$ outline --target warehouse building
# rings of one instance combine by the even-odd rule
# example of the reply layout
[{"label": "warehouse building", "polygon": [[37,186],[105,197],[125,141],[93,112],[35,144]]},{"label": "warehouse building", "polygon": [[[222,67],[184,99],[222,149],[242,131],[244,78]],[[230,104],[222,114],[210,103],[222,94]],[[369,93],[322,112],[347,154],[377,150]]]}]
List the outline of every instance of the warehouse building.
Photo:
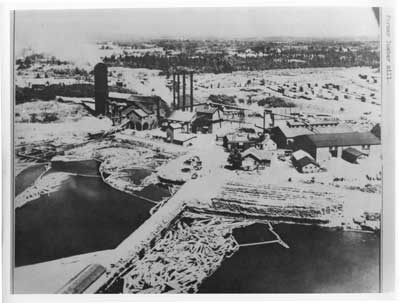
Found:
[{"label": "warehouse building", "polygon": [[277,144],[278,148],[289,149],[293,149],[294,139],[299,136],[305,135],[320,134],[326,134],[349,133],[353,131],[349,126],[343,125],[328,125],[324,126],[318,125],[313,126],[311,125],[307,125],[303,123],[301,127],[290,127],[287,125],[276,126],[271,129],[271,137]]},{"label": "warehouse building", "polygon": [[322,161],[326,161],[332,158],[341,158],[344,149],[351,147],[366,155],[379,154],[381,141],[376,136],[369,132],[350,132],[346,133],[332,133],[320,134],[302,135],[295,138],[293,146],[295,151],[301,149],[307,152],[316,160],[320,162]]},{"label": "warehouse building", "polygon": [[293,145],[294,139],[296,137],[303,135],[313,134],[313,132],[307,128],[302,127],[300,128],[292,128],[285,125],[274,127],[271,130],[271,139],[276,143],[278,148],[287,149],[287,148],[291,149]]}]

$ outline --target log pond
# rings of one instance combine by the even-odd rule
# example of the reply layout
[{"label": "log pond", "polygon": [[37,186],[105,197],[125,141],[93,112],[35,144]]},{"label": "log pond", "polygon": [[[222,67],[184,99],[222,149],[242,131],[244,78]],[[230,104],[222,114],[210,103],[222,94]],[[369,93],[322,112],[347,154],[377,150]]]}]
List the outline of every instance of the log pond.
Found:
[{"label": "log pond", "polygon": [[[150,215],[149,211],[155,205],[142,199],[117,190],[104,183],[98,173],[98,163],[94,161],[83,161],[81,166],[74,162],[71,166],[65,165],[61,168],[52,168],[48,173],[63,171],[82,174],[86,176],[73,175],[69,177],[58,191],[43,196],[20,207],[15,210],[15,266],[19,266],[43,262],[79,254],[114,248],[144,222]],[[138,193],[144,197],[159,200],[169,195],[168,190],[156,185],[150,185]],[[32,183],[35,177],[43,171],[43,165],[24,170],[17,176],[16,181],[26,187],[26,183]]]},{"label": "log pond", "polygon": [[[360,292],[379,292],[379,254],[380,240],[379,235],[371,233],[347,232],[315,226],[288,224],[276,224],[274,229],[291,248],[287,249],[276,243],[265,245],[242,247],[230,258],[224,260],[219,269],[210,277],[203,282],[199,290],[200,293],[331,293]],[[240,244],[244,243],[270,240],[263,225],[255,225],[238,230],[234,230],[234,236]]]},{"label": "log pond", "polygon": [[[199,293],[306,293],[373,292],[379,291],[379,256],[380,238],[377,234],[349,232],[309,225],[287,224],[275,224],[274,229],[291,248],[287,249],[277,243],[265,245],[241,247],[232,257],[224,260],[219,268],[203,282],[199,289]],[[149,211],[154,204],[114,189],[106,184],[98,176],[98,165],[94,162],[84,162],[82,166],[62,168],[63,171],[76,172],[94,177],[72,176],[56,191],[26,204],[15,211],[15,266],[27,265],[94,251],[114,248],[135,230],[150,216]],[[234,236],[240,244],[271,240],[263,225],[257,224],[234,230]],[[19,192],[33,181],[36,176],[43,172],[43,165],[38,165],[23,171],[17,176],[16,181]],[[157,185],[150,185],[139,192],[144,196],[156,200],[169,195],[168,190]],[[52,168],[48,173],[59,170]],[[145,177],[148,173],[144,172],[140,176]]]}]

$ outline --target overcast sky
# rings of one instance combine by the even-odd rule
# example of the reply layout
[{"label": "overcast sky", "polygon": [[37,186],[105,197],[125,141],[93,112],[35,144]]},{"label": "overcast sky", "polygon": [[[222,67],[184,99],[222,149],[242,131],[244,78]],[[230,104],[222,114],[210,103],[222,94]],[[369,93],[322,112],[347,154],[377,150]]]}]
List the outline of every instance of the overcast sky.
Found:
[{"label": "overcast sky", "polygon": [[339,37],[353,37],[364,36],[378,38],[379,29],[371,8],[273,8],[208,8],[204,9],[184,8],[154,9],[83,10],[35,11],[16,11],[16,46],[17,52],[23,48],[30,46],[42,50],[64,47],[65,49],[78,46],[82,41],[121,39],[170,37],[181,38],[197,38],[214,37],[218,38],[277,37],[281,36],[326,38]]}]

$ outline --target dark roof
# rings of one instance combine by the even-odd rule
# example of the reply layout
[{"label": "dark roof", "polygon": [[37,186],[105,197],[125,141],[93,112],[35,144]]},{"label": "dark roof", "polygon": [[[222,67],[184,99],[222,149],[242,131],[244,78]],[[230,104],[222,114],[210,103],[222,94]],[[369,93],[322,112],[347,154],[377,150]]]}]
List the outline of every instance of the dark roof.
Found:
[{"label": "dark roof", "polygon": [[285,125],[281,125],[283,126],[278,126],[274,127],[273,132],[275,132],[278,130],[280,130],[286,138],[292,138],[303,135],[312,134],[314,133],[307,128],[303,127],[295,128],[291,128]]},{"label": "dark roof", "polygon": [[[147,114],[153,114],[154,112],[154,106],[155,108],[159,100],[161,104],[162,103],[162,99],[160,97],[151,95],[152,96],[146,96],[142,95],[125,93],[109,92],[109,96],[108,97],[112,102],[128,104],[129,106],[133,104],[138,108],[142,110]],[[162,104],[159,105],[162,106]]]},{"label": "dark roof", "polygon": [[350,147],[345,149],[344,148],[343,153],[347,153],[352,155],[353,156],[357,158],[361,156],[366,155],[366,153],[364,153],[354,148]]},{"label": "dark roof", "polygon": [[157,96],[149,96],[135,95],[131,95],[127,100],[128,102],[132,102],[138,107],[144,111],[148,114],[152,114],[153,112],[152,107],[157,104],[157,100],[161,99]]},{"label": "dark roof", "polygon": [[316,134],[297,136],[295,139],[297,142],[306,141],[317,147],[345,146],[370,145],[380,145],[380,140],[376,136],[369,132],[350,132],[346,133],[336,133]]},{"label": "dark roof", "polygon": [[305,157],[301,158],[301,159],[297,161],[298,165],[298,166],[303,167],[309,164],[313,164],[319,167],[319,164],[315,161],[312,159],[308,157]]}]

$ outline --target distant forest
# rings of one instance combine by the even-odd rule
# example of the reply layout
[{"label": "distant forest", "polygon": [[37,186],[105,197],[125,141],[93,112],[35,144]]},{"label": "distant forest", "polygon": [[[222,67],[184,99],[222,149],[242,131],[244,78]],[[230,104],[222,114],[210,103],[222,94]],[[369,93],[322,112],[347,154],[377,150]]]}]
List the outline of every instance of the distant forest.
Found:
[{"label": "distant forest", "polygon": [[341,67],[368,66],[375,68],[379,67],[379,52],[372,48],[368,47],[358,46],[356,50],[350,51],[346,49],[341,50],[331,47],[324,47],[304,49],[284,49],[277,53],[275,49],[263,49],[255,47],[252,51],[265,54],[263,56],[255,57],[241,57],[236,54],[232,55],[223,52],[217,53],[213,52],[194,55],[193,52],[182,52],[181,54],[172,56],[147,53],[142,56],[128,55],[113,55],[103,58],[104,63],[110,66],[119,66],[135,68],[140,68],[159,69],[168,74],[173,67],[179,66],[194,69],[198,72],[213,73],[227,73],[235,71],[248,70],[261,70],[291,68]]}]

